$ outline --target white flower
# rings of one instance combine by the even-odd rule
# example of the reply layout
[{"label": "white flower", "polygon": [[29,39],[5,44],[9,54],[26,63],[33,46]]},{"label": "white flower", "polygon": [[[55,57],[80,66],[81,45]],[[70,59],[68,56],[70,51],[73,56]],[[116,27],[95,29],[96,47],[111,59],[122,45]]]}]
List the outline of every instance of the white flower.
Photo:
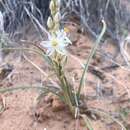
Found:
[{"label": "white flower", "polygon": [[49,56],[53,54],[55,52],[57,52],[63,55],[67,54],[66,53],[66,46],[69,46],[67,45],[72,44],[68,37],[67,36],[66,32],[63,30],[59,30],[61,31],[58,31],[54,34],[56,35],[49,35],[48,37],[48,41],[43,41],[42,40],[41,45],[47,49],[47,53]]}]

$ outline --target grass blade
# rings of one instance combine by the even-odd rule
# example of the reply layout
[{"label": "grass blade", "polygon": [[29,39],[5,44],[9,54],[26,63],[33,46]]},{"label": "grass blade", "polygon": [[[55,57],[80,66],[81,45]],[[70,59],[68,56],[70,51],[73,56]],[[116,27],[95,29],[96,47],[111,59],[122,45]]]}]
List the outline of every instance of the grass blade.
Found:
[{"label": "grass blade", "polygon": [[104,20],[102,20],[103,26],[102,30],[97,40],[96,39],[96,43],[92,49],[90,54],[84,67],[84,68],[80,82],[80,84],[78,90],[78,94],[77,92],[78,99],[80,99],[80,95],[84,80],[85,75],[88,70],[88,68],[93,56],[94,55],[99,43],[100,43],[101,40],[105,32],[107,27],[106,28],[106,24]]},{"label": "grass blade", "polygon": [[50,65],[52,64],[52,62],[51,58],[44,53],[43,50],[40,50],[40,47],[34,46],[38,48],[37,49],[23,48],[16,48],[12,47],[0,48],[0,51],[8,50],[21,51],[30,51],[36,54],[38,54],[43,57],[46,62]]}]

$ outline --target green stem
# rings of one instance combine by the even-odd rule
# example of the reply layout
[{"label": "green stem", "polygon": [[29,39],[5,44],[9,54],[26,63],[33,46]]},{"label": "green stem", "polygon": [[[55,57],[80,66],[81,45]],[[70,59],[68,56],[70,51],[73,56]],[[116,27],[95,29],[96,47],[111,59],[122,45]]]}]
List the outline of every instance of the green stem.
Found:
[{"label": "green stem", "polygon": [[69,89],[65,80],[65,77],[64,77],[60,79],[61,83],[62,84],[64,89],[63,93],[66,100],[66,104],[68,105],[70,110],[71,110],[72,113],[74,113],[73,107],[73,103],[72,99],[71,95],[72,96],[70,91],[69,90]]},{"label": "green stem", "polygon": [[55,60],[54,64],[53,65],[55,66],[53,66],[58,78],[59,78],[60,84],[62,85],[60,85],[62,90],[65,101],[65,102],[68,106],[72,114],[74,114],[74,108],[75,104],[73,95],[71,86],[69,84],[64,73],[63,68],[60,62],[60,61]]}]

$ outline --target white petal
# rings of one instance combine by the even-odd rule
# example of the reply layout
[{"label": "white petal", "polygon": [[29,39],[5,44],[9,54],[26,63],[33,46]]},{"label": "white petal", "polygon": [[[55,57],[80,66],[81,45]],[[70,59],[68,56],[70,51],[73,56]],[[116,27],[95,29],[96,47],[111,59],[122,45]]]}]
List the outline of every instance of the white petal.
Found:
[{"label": "white petal", "polygon": [[58,43],[58,48],[65,48],[66,46],[66,44],[62,42],[61,41],[59,45]]},{"label": "white petal", "polygon": [[39,44],[41,45],[43,44],[47,44],[51,41],[43,41]]},{"label": "white petal", "polygon": [[64,39],[66,43],[71,44],[72,44],[71,40],[67,37],[64,38]]},{"label": "white petal", "polygon": [[46,48],[51,48],[52,47],[50,43],[48,42],[46,43],[41,43],[42,46]]},{"label": "white petal", "polygon": [[55,48],[57,52],[63,55],[66,55],[67,51],[63,48]]},{"label": "white petal", "polygon": [[52,48],[53,49],[48,49],[47,51],[47,55],[50,56],[54,53],[55,50]]},{"label": "white petal", "polygon": [[48,39],[50,40],[52,38],[51,34],[48,34]]},{"label": "white petal", "polygon": [[53,47],[49,44],[44,44],[43,47],[47,48],[51,48]]}]

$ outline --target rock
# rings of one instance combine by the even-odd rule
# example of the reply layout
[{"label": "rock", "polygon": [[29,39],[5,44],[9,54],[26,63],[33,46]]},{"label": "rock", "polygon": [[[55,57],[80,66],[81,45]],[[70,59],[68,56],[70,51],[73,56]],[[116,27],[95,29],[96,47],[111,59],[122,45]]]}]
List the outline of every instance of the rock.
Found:
[{"label": "rock", "polygon": [[58,97],[54,97],[52,103],[52,108],[53,112],[56,112],[61,111],[65,109],[65,105]]},{"label": "rock", "polygon": [[80,125],[83,127],[87,126],[86,125],[85,121],[82,119],[80,119]]}]

